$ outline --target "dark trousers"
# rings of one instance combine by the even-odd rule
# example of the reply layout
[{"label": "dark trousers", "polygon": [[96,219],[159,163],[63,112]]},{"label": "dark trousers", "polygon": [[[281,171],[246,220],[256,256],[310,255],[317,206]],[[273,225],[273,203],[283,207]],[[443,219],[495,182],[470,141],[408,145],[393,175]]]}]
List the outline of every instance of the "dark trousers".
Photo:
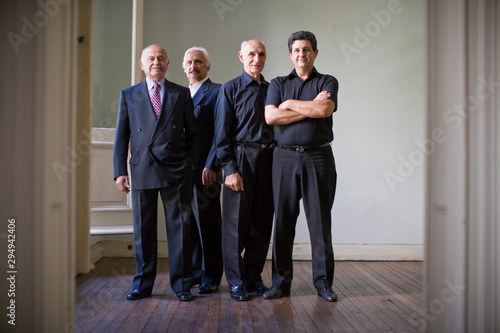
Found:
[{"label": "dark trousers", "polygon": [[334,255],[332,246],[331,225],[331,211],[334,199],[337,179],[334,159],[331,147],[327,146],[316,150],[305,152],[299,152],[275,148],[273,160],[273,187],[275,210],[275,229],[273,245],[273,286],[284,288],[290,288],[293,277],[293,267],[292,254],[297,220],[299,213],[299,203],[302,198],[310,236],[312,255],[313,283],[318,290],[332,286],[334,274]]},{"label": "dark trousers", "polygon": [[190,219],[192,214],[191,205],[192,192],[191,181],[181,184],[175,184],[165,188],[146,190],[133,190],[132,201],[134,232],[134,245],[137,273],[133,280],[133,288],[146,293],[151,293],[156,275],[157,261],[157,224],[158,194],[160,194],[163,204],[166,222],[169,259],[170,285],[173,291],[190,290],[192,282],[193,271],[190,227]]},{"label": "dark trousers", "polygon": [[[266,260],[272,229],[273,213],[272,186],[272,149],[263,149],[247,146],[237,146],[234,153],[244,184],[244,191],[235,192],[226,186],[223,187],[223,250],[225,273],[230,286],[242,285],[245,281],[254,282],[262,282],[261,274]],[[244,257],[240,254],[245,250]]]},{"label": "dark trousers", "polygon": [[221,190],[220,181],[210,185],[196,184],[192,203],[193,213],[191,227],[193,251],[193,257],[194,277],[202,276],[202,283],[211,283],[219,285],[223,274],[222,241],[222,224],[220,194]]}]

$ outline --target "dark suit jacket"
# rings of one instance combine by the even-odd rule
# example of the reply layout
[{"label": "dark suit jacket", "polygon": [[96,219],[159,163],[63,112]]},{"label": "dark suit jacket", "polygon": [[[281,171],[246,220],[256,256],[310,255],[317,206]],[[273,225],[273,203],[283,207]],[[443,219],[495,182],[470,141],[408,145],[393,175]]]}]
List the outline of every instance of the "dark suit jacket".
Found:
[{"label": "dark suit jacket", "polygon": [[219,89],[221,84],[214,83],[209,79],[207,79],[198,90],[193,97],[194,108],[194,112],[201,138],[199,161],[195,168],[194,179],[194,184],[201,184],[202,172],[205,166],[210,169],[218,171],[220,169],[216,164],[216,150],[213,143],[214,135],[214,111]]},{"label": "dark suit jacket", "polygon": [[192,101],[189,89],[165,80],[164,96],[160,118],[156,120],[151,104],[146,81],[123,90],[120,95],[119,113],[117,118],[114,150],[113,154],[114,172],[115,179],[122,175],[128,175],[127,168],[128,147],[130,142],[130,164],[132,188],[138,190],[161,188],[192,175],[192,166],[197,164],[199,152],[199,134],[195,121]]}]

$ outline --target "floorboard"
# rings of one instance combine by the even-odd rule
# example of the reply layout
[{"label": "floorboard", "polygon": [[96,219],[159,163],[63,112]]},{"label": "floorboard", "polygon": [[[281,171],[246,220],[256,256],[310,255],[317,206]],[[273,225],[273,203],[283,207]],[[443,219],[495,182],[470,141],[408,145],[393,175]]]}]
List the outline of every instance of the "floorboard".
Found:
[{"label": "floorboard", "polygon": [[[130,291],[135,269],[134,258],[102,258],[90,273],[78,276],[76,281],[75,332],[240,332],[244,333],[317,332],[419,332],[419,328],[412,325],[421,321],[421,307],[423,300],[423,262],[336,262],[334,288],[339,296],[339,302],[333,303],[326,302],[319,298],[312,282],[311,261],[295,261],[291,296],[275,300],[266,300],[258,295],[251,295],[248,302],[237,302],[230,298],[224,276],[219,292],[208,295],[199,295],[193,287],[193,302],[179,302],[170,288],[167,259],[158,259],[158,273],[152,296],[138,301],[126,301],[126,294]],[[271,262],[266,262],[262,278],[268,286],[271,280]]]}]

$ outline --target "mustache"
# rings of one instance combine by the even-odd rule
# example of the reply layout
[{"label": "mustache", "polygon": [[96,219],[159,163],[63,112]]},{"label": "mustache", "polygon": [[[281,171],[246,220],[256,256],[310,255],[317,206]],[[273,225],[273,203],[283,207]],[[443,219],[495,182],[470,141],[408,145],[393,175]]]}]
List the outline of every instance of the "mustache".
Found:
[{"label": "mustache", "polygon": [[200,73],[199,69],[193,68],[195,69],[191,69],[189,72],[189,74],[194,73],[200,74],[198,73]]}]

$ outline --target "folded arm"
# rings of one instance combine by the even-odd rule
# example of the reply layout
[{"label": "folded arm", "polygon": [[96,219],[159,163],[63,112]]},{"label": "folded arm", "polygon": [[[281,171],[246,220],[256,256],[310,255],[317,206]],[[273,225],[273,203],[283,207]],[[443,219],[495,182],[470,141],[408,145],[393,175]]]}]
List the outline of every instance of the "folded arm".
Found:
[{"label": "folded arm", "polygon": [[326,91],[322,91],[316,96],[314,100],[309,101],[293,100],[287,100],[283,102],[277,107],[274,105],[267,105],[265,109],[265,116],[267,124],[275,124],[280,125],[293,123],[306,118],[325,118],[330,116],[335,109],[335,103],[328,99],[331,95]]}]

